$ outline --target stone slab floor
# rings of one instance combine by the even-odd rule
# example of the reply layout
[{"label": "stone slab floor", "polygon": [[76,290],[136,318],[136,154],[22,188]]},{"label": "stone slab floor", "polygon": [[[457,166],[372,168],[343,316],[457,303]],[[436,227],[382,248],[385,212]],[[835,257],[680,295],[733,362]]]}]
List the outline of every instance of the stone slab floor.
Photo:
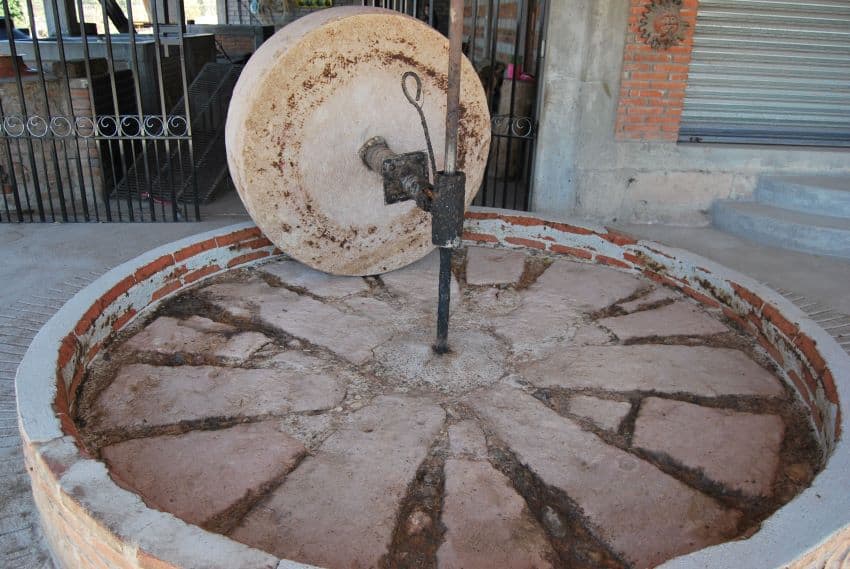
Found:
[{"label": "stone slab floor", "polygon": [[107,463],[116,482],[139,493],[152,507],[285,558],[328,568],[649,568],[673,557],[757,531],[759,523],[809,483],[821,464],[819,454],[798,405],[771,371],[759,348],[713,313],[674,292],[612,269],[519,252],[470,248],[455,258],[450,353],[439,357],[430,350],[434,327],[437,255],[382,277],[331,277],[286,260],[230,273],[170,301],[119,338],[87,373],[75,413],[87,446]]}]

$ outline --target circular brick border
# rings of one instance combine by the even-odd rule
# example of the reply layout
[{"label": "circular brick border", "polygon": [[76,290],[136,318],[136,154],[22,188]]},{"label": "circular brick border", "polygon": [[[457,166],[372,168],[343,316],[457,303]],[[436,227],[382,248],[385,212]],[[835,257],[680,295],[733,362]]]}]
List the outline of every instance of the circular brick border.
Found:
[{"label": "circular brick border", "polygon": [[[68,412],[86,367],[113,333],[125,327],[136,315],[163,298],[224,270],[260,262],[282,254],[250,223],[210,231],[157,248],[113,269],[72,298],[37,334],[18,369],[16,380],[19,419],[26,463],[46,537],[59,567],[254,569],[304,568],[309,566],[279,559],[145,506],[138,496],[115,485],[104,466],[77,446],[77,432]],[[850,401],[850,358],[827,333],[785,298],[745,276],[690,253],[635,239],[615,231],[581,222],[566,222],[519,212],[474,207],[467,215],[464,238],[468,244],[534,249],[641,274],[657,282],[679,289],[712,309],[720,310],[743,330],[757,338],[775,362],[780,373],[810,409],[814,428],[829,461],[810,487],[768,519],[753,537],[710,547],[664,563],[663,568],[739,567],[809,567],[817,560],[843,555],[850,549],[850,494],[847,490],[846,473],[850,471],[850,447],[840,436],[849,419],[842,419],[838,400]]]}]

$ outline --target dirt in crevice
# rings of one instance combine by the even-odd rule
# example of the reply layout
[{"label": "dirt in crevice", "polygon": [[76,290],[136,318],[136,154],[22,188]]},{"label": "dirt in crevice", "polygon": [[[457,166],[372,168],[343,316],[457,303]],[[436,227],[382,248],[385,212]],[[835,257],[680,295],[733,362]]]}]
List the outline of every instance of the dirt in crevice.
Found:
[{"label": "dirt in crevice", "polygon": [[595,321],[606,318],[620,316],[624,316],[629,314],[620,305],[647,297],[654,289],[650,285],[639,289],[630,295],[626,297],[617,300],[606,307],[596,311],[589,313],[588,317],[591,321]]},{"label": "dirt in crevice", "polygon": [[[726,507],[738,510],[743,514],[738,525],[738,536],[747,536],[758,529],[762,521],[810,485],[815,473],[822,469],[823,459],[822,452],[807,419],[805,410],[792,398],[744,396],[703,397],[685,393],[672,394],[649,391],[608,392],[596,389],[569,390],[561,389],[541,389],[534,395],[556,412],[578,424],[583,430],[593,433],[606,443],[651,464],[660,470],[717,501]],[[726,486],[707,477],[701,469],[687,466],[667,454],[633,446],[633,437],[642,402],[647,397],[664,398],[714,408],[759,414],[771,414],[779,416],[785,425],[785,432],[779,455],[779,463],[770,496],[754,496]],[[631,402],[632,406],[616,433],[600,427],[587,418],[568,412],[568,400],[576,395],[585,395],[614,400]]]},{"label": "dirt in crevice", "polygon": [[421,569],[437,567],[437,552],[444,539],[446,529],[441,520],[445,487],[445,464],[448,453],[448,430],[444,428],[432,445],[426,457],[419,467],[400,504],[390,547],[388,552],[380,561],[378,565],[380,569]]},{"label": "dirt in crevice", "polygon": [[580,507],[561,490],[545,484],[535,473],[521,462],[505,443],[489,432],[487,436],[489,451],[489,459],[493,467],[508,477],[516,491],[523,497],[531,513],[545,531],[548,539],[558,557],[552,564],[557,567],[568,567],[572,569],[626,569],[630,565],[598,537],[599,532],[584,515]]},{"label": "dirt in crevice", "polygon": [[535,283],[540,276],[554,263],[554,258],[550,256],[546,256],[532,253],[527,253],[523,272],[515,287],[518,290],[526,289]]}]

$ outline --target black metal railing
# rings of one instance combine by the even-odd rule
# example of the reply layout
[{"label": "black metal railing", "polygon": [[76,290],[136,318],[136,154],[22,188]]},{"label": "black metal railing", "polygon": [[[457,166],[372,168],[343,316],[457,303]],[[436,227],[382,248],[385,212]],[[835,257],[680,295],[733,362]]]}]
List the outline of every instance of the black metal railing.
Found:
[{"label": "black metal railing", "polygon": [[[0,26],[0,54],[2,61],[0,83],[0,180],[3,199],[0,205],[0,222],[159,221],[200,220],[201,204],[229,185],[223,137],[227,105],[241,66],[219,58],[213,33],[188,33],[183,1],[151,2],[151,13],[134,14],[134,1],[101,1],[99,17],[90,22],[92,12],[84,9],[84,0],[22,0],[23,22],[14,22],[7,17]],[[0,0],[4,14],[12,14],[10,0]]]}]

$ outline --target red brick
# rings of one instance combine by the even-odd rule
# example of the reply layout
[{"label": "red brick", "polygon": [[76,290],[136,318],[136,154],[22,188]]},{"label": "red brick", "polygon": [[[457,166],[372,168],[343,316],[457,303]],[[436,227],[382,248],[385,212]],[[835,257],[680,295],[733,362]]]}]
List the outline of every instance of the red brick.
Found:
[{"label": "red brick", "polygon": [[166,277],[165,281],[171,281],[180,280],[183,276],[189,272],[189,268],[185,265],[179,265]]},{"label": "red brick", "polygon": [[818,388],[819,384],[815,377],[811,372],[808,367],[804,364],[802,367],[803,377],[807,386],[808,386],[811,393],[816,393]]},{"label": "red brick", "polygon": [[592,235],[594,232],[591,230],[576,226],[568,224],[556,222],[546,222],[546,226],[550,227],[552,229],[564,232],[582,235]]},{"label": "red brick", "polygon": [[85,359],[86,363],[90,362],[93,359],[103,346],[103,342],[97,342],[88,349]]},{"label": "red brick", "polygon": [[499,242],[498,238],[492,235],[479,233],[467,232],[465,231],[462,236],[464,240],[480,242],[490,242],[495,243]]},{"label": "red brick", "polygon": [[799,348],[802,353],[814,370],[819,376],[823,375],[826,370],[826,364],[822,357],[817,349],[817,345],[815,341],[803,333],[799,333],[794,341],[795,345]]},{"label": "red brick", "polygon": [[476,219],[483,220],[498,219],[501,217],[500,214],[493,212],[487,212],[467,211],[464,217],[467,219]]},{"label": "red brick", "polygon": [[530,239],[515,237],[509,237],[505,238],[506,242],[516,245],[538,249],[546,249],[546,245],[542,242]]},{"label": "red brick", "polygon": [[216,247],[216,239],[208,239],[208,240],[185,247],[177,251],[173,255],[175,262],[180,262],[196,255],[202,252]]},{"label": "red brick", "polygon": [[[220,266],[216,264],[217,265],[210,265],[193,271],[185,275],[182,281],[186,284],[189,284],[193,282],[206,276],[222,270]],[[265,253],[266,255],[269,253]]]},{"label": "red brick", "polygon": [[130,308],[117,318],[113,324],[112,328],[116,331],[122,329],[137,313],[136,309]]},{"label": "red brick", "polygon": [[103,310],[102,300],[98,300],[85,312],[83,316],[78,322],[74,330],[77,335],[81,336],[87,332],[95,320],[99,317]]},{"label": "red brick", "polygon": [[60,370],[66,366],[76,355],[79,344],[77,337],[72,332],[64,337],[60,346],[57,364],[58,369]]},{"label": "red brick", "polygon": [[727,280],[735,291],[737,295],[758,310],[764,305],[764,301],[759,296],[738,284]]},{"label": "red brick", "polygon": [[240,243],[238,247],[240,249],[257,249],[265,247],[269,247],[273,244],[265,237],[261,237],[249,241]]},{"label": "red brick", "polygon": [[722,311],[726,317],[736,323],[742,331],[748,331],[748,322],[732,309],[727,307],[722,307]]},{"label": "red brick", "polygon": [[624,259],[636,265],[642,266],[645,265],[646,259],[642,256],[635,255],[628,252],[624,252],[623,255]]},{"label": "red brick", "polygon": [[556,244],[550,245],[550,250],[555,253],[564,254],[579,258],[590,260],[592,257],[592,253],[582,249]]},{"label": "red brick", "polygon": [[811,407],[812,402],[811,397],[811,393],[808,387],[801,379],[797,373],[793,370],[788,370],[788,376],[807,405]]},{"label": "red brick", "polygon": [[643,269],[643,275],[652,280],[660,284],[662,284],[675,289],[678,289],[682,288],[682,285],[674,280],[664,275],[662,275],[654,271],[647,269]]},{"label": "red brick", "polygon": [[620,246],[629,245],[637,243],[637,240],[630,236],[612,229],[606,227],[608,233],[602,235],[603,239]]},{"label": "red brick", "polygon": [[614,267],[625,268],[627,269],[632,268],[630,265],[623,261],[617,259],[602,255],[597,255],[596,258],[597,262],[610,266]]},{"label": "red brick", "polygon": [[182,284],[178,281],[172,281],[159,289],[152,294],[151,302],[155,301],[181,288]]},{"label": "red brick", "polygon": [[216,243],[220,247],[226,246],[246,240],[262,237],[262,234],[258,227],[253,227],[215,238]]},{"label": "red brick", "polygon": [[134,274],[135,282],[141,282],[149,278],[155,274],[174,264],[174,260],[173,256],[169,254],[170,255],[165,255],[146,265],[138,269]]},{"label": "red brick", "polygon": [[269,256],[269,252],[265,251],[257,251],[255,252],[241,255],[230,260],[227,265],[229,268],[255,260]]},{"label": "red brick", "polygon": [[717,300],[699,292],[690,287],[683,287],[682,290],[684,293],[701,303],[710,306],[714,308],[720,308],[721,304]]},{"label": "red brick", "polygon": [[779,365],[784,365],[784,358],[781,353],[763,334],[759,334],[758,339],[759,344],[764,348]]},{"label": "red brick", "polygon": [[762,311],[763,316],[781,331],[788,339],[793,341],[799,331],[797,325],[789,321],[771,304],[764,304]]},{"label": "red brick", "polygon": [[839,401],[836,384],[833,376],[831,370],[827,369],[823,372],[822,378],[822,382],[827,399],[832,403],[838,405]]},{"label": "red brick", "polygon": [[122,295],[126,294],[135,284],[135,280],[132,276],[128,276],[115,285],[100,298],[101,302],[104,309],[110,305]]}]

